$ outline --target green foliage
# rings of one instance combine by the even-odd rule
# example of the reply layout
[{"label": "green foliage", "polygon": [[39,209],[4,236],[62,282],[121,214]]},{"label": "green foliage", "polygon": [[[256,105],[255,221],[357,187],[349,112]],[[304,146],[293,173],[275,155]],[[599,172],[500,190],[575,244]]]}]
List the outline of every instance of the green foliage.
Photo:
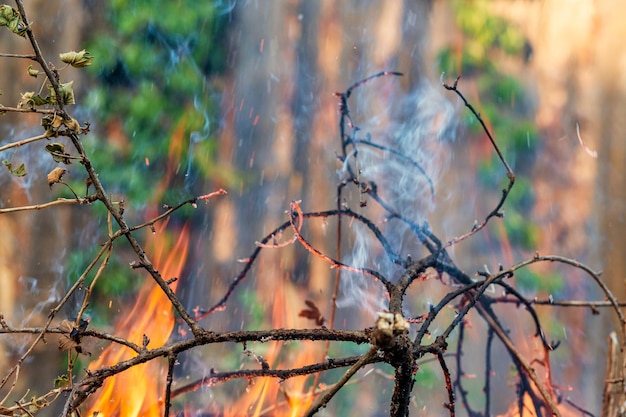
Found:
[{"label": "green foliage", "polygon": [[[39,106],[48,105],[56,105],[58,102],[55,92],[52,85],[48,84],[49,95],[47,97],[43,97],[39,94],[37,94],[33,91],[23,93],[18,104],[18,108],[28,108],[33,109]],[[61,96],[61,101],[63,105],[75,104],[75,100],[73,88],[73,81],[60,84],[58,88]],[[39,71],[32,68],[30,65],[27,70],[28,74],[37,78]]]},{"label": "green foliage", "polygon": [[238,292],[238,301],[245,309],[248,315],[245,321],[247,329],[258,329],[262,327],[265,317],[265,306],[261,303],[260,303],[257,295],[254,289],[247,289]]},{"label": "green foliage", "polygon": [[12,32],[20,36],[25,37],[25,34],[28,29],[27,25],[25,25],[20,16],[17,10],[8,5],[0,5],[0,26],[5,26]]},{"label": "green foliage", "polygon": [[477,54],[476,51],[467,50],[463,49],[457,53],[452,47],[446,47],[439,52],[437,56],[437,60],[439,71],[451,75],[462,74],[466,76],[480,71],[492,69],[492,65],[491,61],[487,59],[487,56],[483,54]]},{"label": "green foliage", "polygon": [[529,251],[535,249],[541,232],[539,227],[527,221],[519,210],[508,210],[505,215],[504,222],[510,242],[523,249]]},{"label": "green foliage", "polygon": [[68,376],[65,374],[61,375],[60,375],[56,378],[55,379],[53,383],[54,388],[63,388],[71,385],[71,383],[69,380]]},{"label": "green foliage", "polygon": [[490,1],[486,0],[475,0],[471,1],[459,0],[453,2],[455,9],[456,23],[463,32],[468,35],[467,44],[463,47],[471,51],[472,55],[481,56],[486,56],[491,48],[498,48],[508,54],[513,55],[519,54],[524,48],[525,39],[519,30],[503,19],[493,14],[490,9]]},{"label": "green foliage", "polygon": [[435,387],[440,384],[440,370],[428,364],[420,366],[418,370],[414,374],[413,378],[417,386],[423,389],[427,389]]},{"label": "green foliage", "polygon": [[[184,167],[190,164],[206,173],[213,164],[214,153],[208,152],[213,146],[208,123],[217,111],[212,87],[207,80],[212,75],[222,69],[225,61],[224,26],[211,2],[180,1],[174,2],[164,0],[150,1],[109,1],[105,6],[109,34],[94,33],[87,46],[98,58],[97,64],[90,66],[90,73],[97,81],[87,92],[86,104],[100,120],[93,120],[102,127],[120,123],[125,142],[122,146],[111,146],[104,131],[97,131],[101,136],[86,144],[96,166],[117,166],[119,170],[102,170],[101,178],[111,190],[125,195],[130,205],[143,205],[149,201],[153,188],[165,171],[170,140],[180,123],[184,124],[182,156],[192,159],[179,161],[179,175],[185,174]],[[201,136],[200,142],[189,151],[189,135],[195,131]]]},{"label": "green foliage", "polygon": [[535,294],[539,292],[550,294],[554,294],[563,289],[564,285],[562,277],[556,273],[538,273],[528,268],[527,268],[516,271],[515,278],[516,288],[529,294]]},{"label": "green foliage", "polygon": [[27,171],[26,170],[24,162],[20,164],[16,167],[13,166],[13,163],[8,160],[3,160],[2,162],[13,176],[19,177],[27,175]]},{"label": "green foliage", "polygon": [[492,55],[497,52],[513,56],[519,56],[525,51],[526,41],[521,32],[505,20],[491,13],[489,0],[475,0],[471,1],[455,0],[453,4],[457,26],[464,35],[463,43],[457,48],[447,47],[441,50],[438,55],[439,70],[451,75],[462,74],[466,76],[479,73],[486,73],[491,74],[497,71],[492,60]]},{"label": "green foliage", "polygon": [[[122,299],[133,296],[144,281],[137,279],[137,272],[129,267],[129,264],[117,256],[112,256],[104,274],[99,279],[92,293],[90,306],[87,310],[87,315],[91,317],[92,325],[98,326],[109,325],[111,312],[108,307],[110,299]],[[74,251],[70,253],[66,262],[67,268],[67,275],[70,280],[74,281],[83,273],[90,262],[94,259],[99,247],[90,247],[90,249],[85,251]],[[95,269],[87,277],[85,281],[84,287],[88,287],[92,281],[95,273]],[[120,245],[129,245],[125,242],[120,241]],[[82,291],[79,297],[82,301]],[[70,311],[70,315],[77,313]]]},{"label": "green foliage", "polygon": [[517,103],[523,102],[525,94],[524,89],[520,82],[514,77],[506,75],[501,75],[494,71],[488,71],[479,75],[477,82],[478,87],[481,92],[481,100],[485,102],[489,102],[501,105],[502,104],[515,108]]},{"label": "green foliage", "polygon": [[90,54],[90,52],[84,49],[78,52],[72,51],[65,53],[60,54],[60,58],[62,62],[66,63],[76,68],[81,68],[86,67],[91,65],[94,58],[94,56]]},{"label": "green foliage", "polygon": [[[505,55],[521,58],[525,48],[526,41],[520,31],[509,23],[491,12],[489,0],[478,0],[468,1],[454,0],[453,4],[457,26],[464,36],[460,52],[448,47],[439,53],[439,68],[452,76],[459,74],[474,81],[479,99],[475,105],[491,131],[502,151],[516,173],[517,179],[504,207],[504,223],[508,239],[516,247],[526,250],[535,250],[541,230],[526,219],[534,204],[532,184],[527,177],[532,171],[539,140],[539,134],[534,124],[523,84],[515,77],[503,73],[493,58]],[[481,186],[490,190],[501,190],[503,186],[502,167],[496,154],[478,163],[478,179]],[[463,121],[471,135],[484,136],[482,127],[469,113]]]}]

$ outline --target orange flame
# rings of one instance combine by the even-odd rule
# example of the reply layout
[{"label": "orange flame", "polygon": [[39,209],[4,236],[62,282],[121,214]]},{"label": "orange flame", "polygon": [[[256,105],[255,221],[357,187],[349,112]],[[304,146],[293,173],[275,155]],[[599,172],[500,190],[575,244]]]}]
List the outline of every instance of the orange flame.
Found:
[{"label": "orange flame", "polygon": [[[99,396],[89,409],[87,416],[161,416],[165,377],[165,365],[157,360],[136,366],[105,380]],[[175,320],[169,299],[150,278],[141,289],[136,303],[132,310],[123,314],[115,327],[115,334],[141,346],[146,335],[150,341],[148,346],[152,348],[163,346],[169,338],[174,328]],[[155,236],[151,236],[146,246],[146,252],[153,255],[153,262],[164,278],[179,277],[187,257],[189,232],[187,225],[183,228],[173,246],[162,232],[164,225]],[[93,370],[127,360],[138,354],[125,346],[113,344],[106,348],[98,359],[90,364],[89,369]],[[170,285],[175,291],[178,280]]]},{"label": "orange flame", "polygon": [[[306,384],[313,378],[306,376],[293,377],[281,383],[274,378],[257,378],[241,397],[233,404],[224,408],[224,417],[236,417],[243,416],[258,417],[266,415],[285,417],[295,417],[304,414],[313,401],[315,397],[311,384]],[[272,328],[294,328],[298,327],[296,323],[299,311],[304,306],[297,303],[302,303],[305,298],[289,280],[286,278],[268,287],[273,291]],[[298,344],[296,349],[284,349],[284,342],[277,342],[270,344],[268,351],[263,354],[264,358],[272,369],[279,369],[296,368],[319,361],[320,345],[313,342],[305,341]],[[259,288],[259,293],[267,290],[267,286],[264,290]],[[264,285],[259,281],[259,287]]]},{"label": "orange flame", "polygon": [[[537,417],[537,414],[535,412],[535,407],[531,398],[527,393],[523,398],[523,401],[521,413],[517,402],[512,403],[504,414],[501,414],[497,417]],[[561,404],[557,406],[562,417],[574,417],[579,416],[582,414],[576,411],[571,408],[568,408]],[[546,414],[548,414],[547,409],[545,410]]]}]

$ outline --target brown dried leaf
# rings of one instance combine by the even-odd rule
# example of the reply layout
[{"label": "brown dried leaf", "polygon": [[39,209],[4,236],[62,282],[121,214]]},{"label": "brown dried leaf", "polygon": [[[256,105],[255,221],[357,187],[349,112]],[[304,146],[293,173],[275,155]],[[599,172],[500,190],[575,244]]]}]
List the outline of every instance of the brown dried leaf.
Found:
[{"label": "brown dried leaf", "polygon": [[67,164],[71,164],[71,155],[65,151],[65,145],[62,143],[55,142],[49,144],[45,146],[46,151],[50,153],[56,163],[57,162]]},{"label": "brown dried leaf", "polygon": [[77,134],[81,132],[81,129],[80,125],[76,119],[70,117],[69,120],[65,121],[64,123],[68,129]]},{"label": "brown dried leaf", "polygon": [[[65,351],[69,350],[74,349],[79,353],[83,353],[83,349],[80,345],[81,339],[81,332],[85,330],[89,324],[89,320],[80,320],[79,328],[76,328],[74,322],[68,320],[64,320],[58,325],[59,329],[65,333],[68,333],[68,335],[62,335],[59,340],[59,350]],[[88,352],[85,353],[89,354]]]},{"label": "brown dried leaf", "polygon": [[299,314],[299,317],[304,317],[308,319],[313,320],[317,326],[322,326],[326,319],[322,316],[320,311],[313,301],[309,300],[305,300],[305,304],[310,308],[302,310]]},{"label": "brown dried leaf", "polygon": [[61,183],[62,177],[67,171],[66,169],[59,167],[55,167],[47,176],[47,180],[50,187],[51,188],[53,184],[57,183]]},{"label": "brown dried leaf", "polygon": [[65,351],[77,348],[78,351],[79,346],[80,347],[78,343],[77,343],[69,337],[64,335],[60,337],[59,342],[59,350]]}]

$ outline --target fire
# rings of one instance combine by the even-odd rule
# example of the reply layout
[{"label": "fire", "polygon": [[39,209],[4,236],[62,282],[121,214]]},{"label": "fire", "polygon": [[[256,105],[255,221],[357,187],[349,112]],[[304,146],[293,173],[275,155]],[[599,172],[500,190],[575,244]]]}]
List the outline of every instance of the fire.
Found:
[{"label": "fire", "polygon": [[531,417],[536,415],[532,410],[535,408],[529,395],[525,395],[523,399],[522,414],[520,415],[519,405],[515,402],[510,405],[508,410],[503,414],[498,417]]},{"label": "fire", "polygon": [[[224,417],[238,417],[242,416],[257,417],[268,415],[283,417],[294,417],[303,415],[316,397],[310,382],[312,377],[303,376],[291,378],[281,384],[274,378],[262,378],[256,379],[246,392],[232,405],[228,406],[224,409]],[[270,286],[259,282],[259,293],[267,292],[267,288],[272,288],[273,295],[272,328],[297,328],[298,312],[303,308],[305,298],[289,280],[286,278]],[[263,356],[272,369],[280,369],[295,368],[320,361],[319,356],[324,347],[318,343],[308,342],[300,342],[292,357],[284,354],[286,350],[283,342],[276,342],[271,344]]]},{"label": "fire", "polygon": [[[164,395],[165,369],[164,363],[160,361],[151,361],[134,367],[106,380],[96,400],[91,406],[86,416],[122,416],[126,417],[141,416],[162,416],[163,412],[162,396]],[[137,301],[131,311],[122,314],[114,333],[140,346],[143,346],[145,335],[149,338],[148,348],[160,347],[166,343],[174,328],[175,320],[170,302],[163,292],[152,280],[148,279],[140,291]],[[183,228],[173,246],[163,233],[164,225],[158,232],[149,238],[146,247],[146,252],[152,255],[154,265],[165,279],[180,276],[187,256],[189,231],[187,226]],[[112,344],[104,350],[101,356],[88,367],[93,370],[135,357],[137,353],[126,347],[116,344]],[[170,285],[175,290],[177,285],[177,281]]]},{"label": "fire", "polygon": [[[85,416],[122,416],[126,417],[143,416],[163,416],[163,399],[165,387],[166,364],[162,361],[151,361],[134,367],[106,380]],[[246,391],[232,404],[224,406],[222,412],[224,417],[252,416],[257,417],[266,415],[292,417],[302,415],[315,399],[311,382],[313,377],[301,376],[280,383],[274,378],[260,378],[253,381]],[[166,344],[174,328],[175,320],[169,300],[152,280],[147,280],[140,292],[133,308],[124,314],[115,327],[115,334],[141,346],[145,335],[151,340],[147,348],[155,348]],[[163,234],[163,228],[150,238],[145,250],[152,256],[154,264],[164,278],[179,277],[186,259],[188,247],[188,228],[184,227],[173,246]],[[266,293],[268,288],[272,288],[273,303],[271,324],[273,328],[297,328],[298,312],[303,308],[306,297],[286,278],[280,282],[269,286],[259,281],[259,293]],[[318,361],[322,346],[313,342],[299,342],[297,349],[286,349],[283,342],[269,343],[262,357],[272,369],[295,368]],[[132,358],[137,354],[130,349],[115,343],[106,348],[100,357],[90,365],[89,369],[93,370]],[[186,411],[184,415],[193,415],[192,411]],[[175,290],[177,281],[170,286]]]},{"label": "fire", "polygon": [[[522,409],[520,414],[519,404],[516,402],[512,403],[504,414],[501,414],[497,417],[537,417],[537,415],[534,411],[535,407],[531,398],[527,393],[523,398]],[[571,408],[564,407],[563,405],[559,405],[558,408],[560,413],[562,417],[572,417],[579,416],[582,414],[580,412]],[[545,416],[550,414],[545,408],[544,410]]]}]

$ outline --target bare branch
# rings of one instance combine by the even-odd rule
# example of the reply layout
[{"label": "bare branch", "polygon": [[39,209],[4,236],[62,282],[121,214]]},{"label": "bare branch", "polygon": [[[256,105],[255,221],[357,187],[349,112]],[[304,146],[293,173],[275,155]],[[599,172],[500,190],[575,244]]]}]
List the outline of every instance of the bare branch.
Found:
[{"label": "bare branch", "polygon": [[59,198],[56,200],[46,203],[28,206],[21,206],[17,207],[7,208],[0,209],[0,214],[16,212],[27,211],[35,211],[45,209],[51,207],[63,205],[83,205],[92,203],[96,199],[92,197],[88,197],[86,198],[69,199],[63,198]]},{"label": "bare branch", "polygon": [[502,191],[502,196],[494,208],[485,218],[481,223],[475,224],[469,232],[451,240],[444,245],[445,249],[473,235],[484,228],[492,217],[502,217],[501,209],[505,202],[515,182],[515,174],[509,165],[484,121],[475,108],[469,103],[465,97],[457,88],[460,77],[457,78],[452,86],[443,82],[443,87],[448,90],[452,91],[456,93],[482,126],[483,130],[488,137],[501,162],[506,169],[507,175],[509,181],[506,187]]},{"label": "bare branch", "polygon": [[304,415],[306,417],[310,417],[317,413],[318,410],[326,405],[332,398],[349,380],[355,373],[375,357],[377,351],[377,347],[373,347],[348,370],[336,384],[321,396],[317,398],[313,404],[309,408]]},{"label": "bare branch", "polygon": [[0,152],[9,149],[22,146],[26,144],[42,140],[43,139],[48,139],[49,137],[47,133],[44,133],[46,134],[36,136],[18,141],[17,142],[13,142],[3,146],[0,146]]},{"label": "bare branch", "polygon": [[12,58],[25,59],[29,59],[34,61],[38,61],[36,55],[22,54],[2,53],[0,53],[0,57]]}]

